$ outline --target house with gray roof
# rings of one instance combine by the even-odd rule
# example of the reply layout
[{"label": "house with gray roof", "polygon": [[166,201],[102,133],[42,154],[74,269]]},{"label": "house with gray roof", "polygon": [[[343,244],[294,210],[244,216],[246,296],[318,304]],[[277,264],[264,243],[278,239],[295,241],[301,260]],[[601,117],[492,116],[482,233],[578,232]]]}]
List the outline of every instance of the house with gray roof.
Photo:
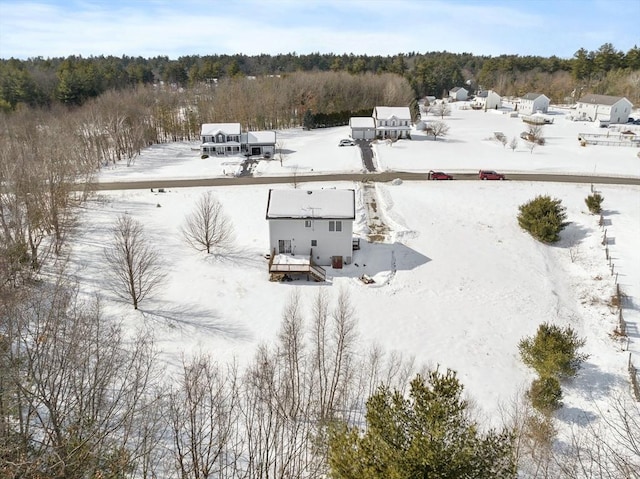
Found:
[{"label": "house with gray roof", "polygon": [[483,90],[476,93],[475,97],[472,103],[472,109],[482,109],[486,110],[491,109],[497,109],[501,108],[502,104],[501,96],[492,90]]},{"label": "house with gray roof", "polygon": [[469,92],[469,91],[462,87],[455,87],[450,90],[449,91],[449,97],[451,100],[458,101],[463,101],[467,100]]},{"label": "house with gray roof", "polygon": [[200,149],[201,155],[216,156],[232,156],[236,155],[253,156],[263,156],[267,157],[271,156],[275,153],[276,135],[275,131],[258,131],[242,132],[240,123],[207,123],[201,125],[201,142]]},{"label": "house with gray roof", "polygon": [[579,99],[576,106],[576,110],[573,116],[574,120],[599,121],[606,124],[611,123],[626,123],[633,106],[633,105],[627,98],[623,97],[593,94],[588,94]]},{"label": "house with gray roof", "polygon": [[547,113],[549,108],[550,100],[547,96],[541,93],[528,93],[520,99],[518,109],[520,113],[526,115],[530,115],[536,113]]}]

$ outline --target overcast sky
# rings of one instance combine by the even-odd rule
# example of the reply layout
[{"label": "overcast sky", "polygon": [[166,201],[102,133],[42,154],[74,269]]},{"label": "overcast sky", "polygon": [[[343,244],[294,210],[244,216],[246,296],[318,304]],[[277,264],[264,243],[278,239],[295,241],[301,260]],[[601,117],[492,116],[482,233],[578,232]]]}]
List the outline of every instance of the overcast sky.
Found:
[{"label": "overcast sky", "polygon": [[61,57],[72,55],[167,56],[173,59],[186,55],[235,54],[319,53],[386,55],[410,52],[446,51],[490,55],[510,54],[570,57],[581,47],[593,50],[608,42],[625,52],[640,42],[640,0],[290,0],[0,0],[0,58]]}]

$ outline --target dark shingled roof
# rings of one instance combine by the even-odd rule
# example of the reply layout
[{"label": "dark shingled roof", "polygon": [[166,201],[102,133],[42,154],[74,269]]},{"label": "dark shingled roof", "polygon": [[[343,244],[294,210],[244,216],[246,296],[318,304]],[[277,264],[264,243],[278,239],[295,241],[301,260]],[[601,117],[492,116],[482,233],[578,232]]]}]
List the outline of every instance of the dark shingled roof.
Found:
[{"label": "dark shingled roof", "polygon": [[614,96],[593,94],[588,94],[581,98],[578,102],[584,103],[606,105],[613,105],[624,97],[618,97]]}]

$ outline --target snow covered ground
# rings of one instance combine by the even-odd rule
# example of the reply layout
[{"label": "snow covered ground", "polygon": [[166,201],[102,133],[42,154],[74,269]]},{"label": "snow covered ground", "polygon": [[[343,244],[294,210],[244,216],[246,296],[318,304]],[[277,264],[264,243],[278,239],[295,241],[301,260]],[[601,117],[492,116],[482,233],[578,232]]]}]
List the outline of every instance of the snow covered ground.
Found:
[{"label": "snow covered ground", "polygon": [[[554,123],[543,127],[546,144],[530,150],[527,142],[519,138],[520,133],[527,129],[521,118],[511,118],[508,109],[487,112],[461,109],[467,102],[451,104],[451,114],[442,120],[450,126],[449,135],[436,141],[420,132],[412,131],[412,141],[400,141],[395,143],[377,142],[373,145],[377,170],[419,171],[442,170],[449,172],[474,172],[480,169],[495,169],[504,172],[575,173],[605,175],[640,176],[639,148],[628,147],[580,146],[578,139],[580,133],[606,134],[609,130],[598,128],[595,123],[569,121],[568,110],[553,109],[548,116]],[[284,152],[269,160],[261,161],[254,172],[255,176],[272,176],[337,172],[359,172],[363,169],[358,147],[338,147],[339,140],[350,136],[349,126],[308,131],[294,129],[277,132],[277,148]],[[132,166],[128,167],[123,163],[105,169],[100,176],[100,181],[131,181],[144,179],[213,177],[236,174],[240,170],[241,157],[199,159],[199,142],[182,142],[165,145],[155,145],[143,151]],[[519,141],[515,151],[495,139],[494,132],[502,132],[510,143],[514,136]],[[640,125],[624,125],[624,129],[640,135]],[[425,120],[434,121],[441,118],[428,115]],[[612,129],[610,135],[618,134]]]},{"label": "snow covered ground", "polygon": [[[328,269],[327,284],[303,282],[271,283],[267,275],[268,227],[265,217],[268,186],[238,186],[212,189],[234,224],[236,243],[234,251],[209,256],[191,250],[178,230],[204,188],[167,189],[166,193],[137,190],[101,192],[83,209],[72,259],[86,292],[101,291],[106,297],[105,312],[133,327],[144,322],[152,328],[167,364],[178,364],[181,353],[204,350],[223,360],[236,357],[242,365],[250,359],[259,343],[272,341],[279,326],[282,308],[294,289],[299,289],[308,306],[318,288],[327,288],[333,297],[346,288],[356,309],[363,348],[373,343],[415,358],[417,362],[456,369],[470,396],[494,419],[499,406],[529,384],[534,374],[520,362],[516,345],[523,336],[532,335],[543,320],[571,326],[588,341],[585,350],[590,356],[578,377],[565,387],[564,407],[558,417],[567,424],[583,423],[597,416],[597,406],[628,385],[626,343],[611,337],[618,317],[608,303],[616,287],[601,243],[603,232],[596,217],[587,213],[584,199],[590,192],[590,185],[525,182],[422,182],[375,185],[380,214],[391,230],[385,244],[361,241],[362,249],[354,253],[353,263],[341,270]],[[579,147],[576,136],[591,125],[570,123],[560,115],[546,130],[547,144],[530,151],[521,145],[515,152],[488,138],[500,130],[509,138],[526,129],[521,120],[492,112],[456,110],[445,121],[452,125],[449,137],[433,142],[414,132],[413,140],[375,146],[376,161],[382,169],[466,171],[492,167],[500,171],[539,171],[640,176],[638,148]],[[124,211],[143,222],[170,275],[157,297],[144,302],[137,313],[110,295],[102,273],[104,246],[109,244],[111,224]],[[604,197],[604,217],[610,250],[621,287],[628,296],[624,311],[630,333],[629,350],[640,367],[640,247],[640,187],[596,185]],[[361,171],[358,147],[337,147],[339,139],[348,137],[347,127],[307,132],[299,130],[277,132],[285,154],[281,167],[278,157],[259,164],[256,175],[281,175],[295,172]],[[200,159],[194,143],[156,145],[144,151],[133,167],[117,166],[102,172],[101,181],[186,178],[231,174],[239,165],[232,160]],[[556,246],[538,244],[517,226],[518,205],[544,193],[563,200],[570,223]],[[308,188],[334,187],[356,188],[358,201],[354,232],[364,238],[368,230],[362,185],[350,183],[312,184]],[[364,273],[376,281],[367,285],[358,279]]]}]

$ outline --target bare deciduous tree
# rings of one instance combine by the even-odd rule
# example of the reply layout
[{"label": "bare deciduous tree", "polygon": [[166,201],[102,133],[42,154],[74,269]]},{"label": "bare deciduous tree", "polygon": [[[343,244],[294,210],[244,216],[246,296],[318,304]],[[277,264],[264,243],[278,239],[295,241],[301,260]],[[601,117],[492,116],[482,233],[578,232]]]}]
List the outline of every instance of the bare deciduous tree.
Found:
[{"label": "bare deciduous tree", "polygon": [[514,153],[518,145],[518,139],[515,135],[511,140],[509,144],[509,148],[510,147]]},{"label": "bare deciduous tree", "polygon": [[0,477],[63,477],[70,478],[93,477],[124,477],[133,472],[157,444],[152,437],[158,419],[146,413],[156,410],[157,396],[151,392],[158,375],[153,365],[155,354],[152,342],[146,332],[128,340],[117,325],[111,324],[101,315],[99,303],[85,304],[78,301],[76,288],[68,286],[61,277],[57,283],[42,285],[37,289],[22,288],[19,302],[0,302],[0,321],[3,331],[0,347],[0,452]]},{"label": "bare deciduous tree", "polygon": [[430,112],[434,115],[437,116],[441,116],[439,117],[444,118],[444,116],[449,116],[451,113],[451,109],[448,104],[442,101],[440,101],[435,105],[431,108]]},{"label": "bare deciduous tree", "polygon": [[528,140],[533,143],[540,145],[543,145],[545,141],[543,133],[544,131],[543,125],[533,124],[529,124],[527,132],[528,136]]},{"label": "bare deciduous tree", "polygon": [[138,309],[139,302],[153,293],[163,281],[166,275],[163,271],[159,256],[151,246],[149,240],[145,237],[142,224],[125,213],[118,218],[112,230],[113,234],[113,242],[110,248],[105,249],[104,255],[108,268],[108,275],[111,279],[113,292],[119,297],[132,303],[134,309]]},{"label": "bare deciduous tree", "polygon": [[440,121],[436,121],[429,124],[431,134],[434,136],[434,140],[437,140],[437,137],[443,137],[447,135],[450,129],[449,125],[447,123]]},{"label": "bare deciduous tree", "polygon": [[183,369],[176,385],[172,386],[169,396],[169,411],[168,418],[174,446],[173,451],[176,468],[181,478],[205,479],[211,477],[227,477],[228,469],[232,469],[234,454],[227,454],[234,449],[231,440],[238,421],[237,403],[239,398],[236,381],[236,367],[225,369],[214,363],[210,357],[204,355],[195,357],[189,362],[183,361]]},{"label": "bare deciduous tree", "polygon": [[186,218],[182,231],[183,236],[190,246],[199,251],[206,251],[209,255],[213,248],[224,249],[230,246],[233,236],[233,228],[231,222],[224,212],[222,205],[211,192],[206,192],[199,199],[194,210]]}]

